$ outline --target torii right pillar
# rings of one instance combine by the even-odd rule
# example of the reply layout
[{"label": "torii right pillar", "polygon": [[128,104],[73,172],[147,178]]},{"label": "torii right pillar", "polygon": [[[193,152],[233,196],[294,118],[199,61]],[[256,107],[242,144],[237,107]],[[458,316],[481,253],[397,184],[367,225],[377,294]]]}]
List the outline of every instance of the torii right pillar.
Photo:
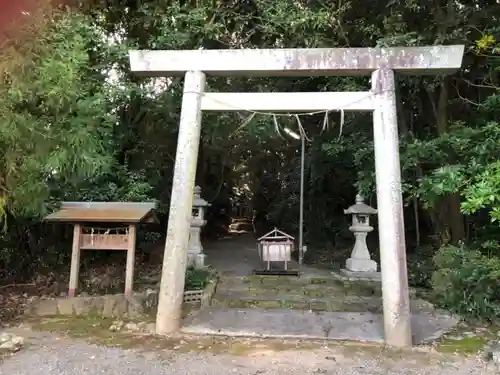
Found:
[{"label": "torii right pillar", "polygon": [[380,257],[383,301],[385,341],[394,346],[400,347],[411,346],[412,342],[411,317],[409,298],[409,291],[407,271],[405,237],[401,181],[399,147],[394,70],[380,68],[372,73],[371,82],[374,95],[374,102],[373,121],[377,200],[379,228]]}]

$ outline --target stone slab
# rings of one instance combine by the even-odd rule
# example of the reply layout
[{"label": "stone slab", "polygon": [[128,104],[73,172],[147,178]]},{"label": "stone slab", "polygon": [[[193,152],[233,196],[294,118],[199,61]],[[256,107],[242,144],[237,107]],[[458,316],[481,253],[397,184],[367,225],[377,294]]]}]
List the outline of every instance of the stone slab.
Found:
[{"label": "stone slab", "polygon": [[[322,340],[340,340],[384,343],[383,322],[383,315],[366,312],[362,313],[334,312],[313,312],[283,309],[275,309],[269,310],[257,308],[245,308],[237,309],[211,307],[203,310],[185,322],[181,332],[189,334],[199,334],[248,337],[259,337]],[[413,343],[418,344],[428,342],[438,338],[455,327],[458,323],[459,319],[445,312],[437,311],[412,314]]]},{"label": "stone slab", "polygon": [[340,273],[344,276],[355,279],[366,280],[381,281],[381,273],[379,272],[361,272],[351,271],[346,269],[342,269],[341,268]]},{"label": "stone slab", "polygon": [[186,50],[129,50],[131,72],[146,76],[182,76],[188,71],[203,71],[208,75],[285,76],[289,75],[302,76],[368,75],[382,66],[404,73],[419,74],[435,74],[455,72],[461,66],[465,45],[436,46],[423,47],[361,48],[262,49]]},{"label": "stone slab", "polygon": [[[144,315],[150,315],[156,313],[158,302],[158,292],[153,290],[148,290],[147,292],[135,293],[131,296],[125,296],[124,294],[66,297],[50,298],[45,299],[39,298],[35,298],[28,303],[25,314],[39,316],[70,315],[77,314],[75,315],[96,314],[105,317],[121,317],[138,318]],[[216,288],[218,279],[214,277],[204,290],[201,297],[201,301],[202,306],[206,306],[211,300]]]},{"label": "stone slab", "polygon": [[[358,296],[352,295],[321,297],[312,297],[305,295],[297,295],[280,293],[272,294],[249,295],[243,292],[223,292],[216,295],[212,301],[212,305],[230,307],[244,308],[253,306],[267,309],[274,308],[282,308],[304,310],[340,312],[363,312],[382,313],[383,309],[383,302],[381,297],[373,296]],[[412,313],[427,312],[432,312],[436,310],[432,303],[421,299],[410,299],[410,308]]]}]

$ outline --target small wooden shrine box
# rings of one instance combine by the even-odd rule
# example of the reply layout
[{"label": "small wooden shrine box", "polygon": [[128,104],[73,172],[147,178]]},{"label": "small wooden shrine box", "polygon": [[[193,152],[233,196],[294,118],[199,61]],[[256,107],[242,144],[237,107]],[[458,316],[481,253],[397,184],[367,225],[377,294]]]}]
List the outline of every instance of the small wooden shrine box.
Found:
[{"label": "small wooden shrine box", "polygon": [[[74,229],[68,297],[74,297],[78,286],[78,276],[80,265],[80,250],[127,250],[127,256],[125,282],[125,295],[132,295],[133,285],[136,233],[136,224],[141,223],[159,223],[154,211],[155,207],[155,202],[138,203],[126,202],[63,202],[59,210],[45,217],[45,221],[74,223]],[[103,228],[94,226],[99,224],[108,225]],[[120,225],[117,227],[107,227],[111,224]]]},{"label": "small wooden shrine box", "polygon": [[292,260],[291,256],[294,246],[294,237],[291,236],[276,228],[258,239],[258,250],[262,261],[266,263],[268,272],[271,268],[271,262],[284,262],[284,270],[288,270],[288,263]]}]

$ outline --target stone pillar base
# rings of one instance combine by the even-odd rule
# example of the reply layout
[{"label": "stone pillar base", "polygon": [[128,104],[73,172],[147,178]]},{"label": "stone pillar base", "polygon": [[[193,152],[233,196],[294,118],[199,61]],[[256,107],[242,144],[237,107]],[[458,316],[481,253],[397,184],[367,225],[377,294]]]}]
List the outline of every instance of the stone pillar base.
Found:
[{"label": "stone pillar base", "polygon": [[357,272],[377,272],[378,267],[376,262],[372,260],[368,259],[363,259],[349,258],[346,262],[346,266],[345,268],[350,271]]},{"label": "stone pillar base", "polygon": [[366,280],[380,282],[381,280],[381,273],[379,272],[360,272],[350,271],[345,269],[341,269],[340,271],[340,275],[339,276],[345,277],[351,280]]},{"label": "stone pillar base", "polygon": [[197,269],[200,269],[205,268],[205,254],[201,253],[188,253],[188,261],[187,266],[189,267],[193,267]]}]

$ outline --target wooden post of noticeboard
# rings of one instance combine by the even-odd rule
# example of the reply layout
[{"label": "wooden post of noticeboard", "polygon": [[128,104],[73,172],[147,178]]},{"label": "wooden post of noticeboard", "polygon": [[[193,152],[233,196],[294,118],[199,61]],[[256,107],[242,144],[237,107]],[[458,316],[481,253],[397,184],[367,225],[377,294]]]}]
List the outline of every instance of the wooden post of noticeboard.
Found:
[{"label": "wooden post of noticeboard", "polygon": [[68,297],[74,297],[78,286],[78,282],[80,263],[80,244],[81,224],[74,224],[73,238],[72,249],[71,263],[70,274],[69,286]]},{"label": "wooden post of noticeboard", "polygon": [[135,254],[136,230],[136,226],[131,224],[128,228],[128,241],[127,258],[126,265],[125,288],[125,296],[132,296],[134,276]]}]

